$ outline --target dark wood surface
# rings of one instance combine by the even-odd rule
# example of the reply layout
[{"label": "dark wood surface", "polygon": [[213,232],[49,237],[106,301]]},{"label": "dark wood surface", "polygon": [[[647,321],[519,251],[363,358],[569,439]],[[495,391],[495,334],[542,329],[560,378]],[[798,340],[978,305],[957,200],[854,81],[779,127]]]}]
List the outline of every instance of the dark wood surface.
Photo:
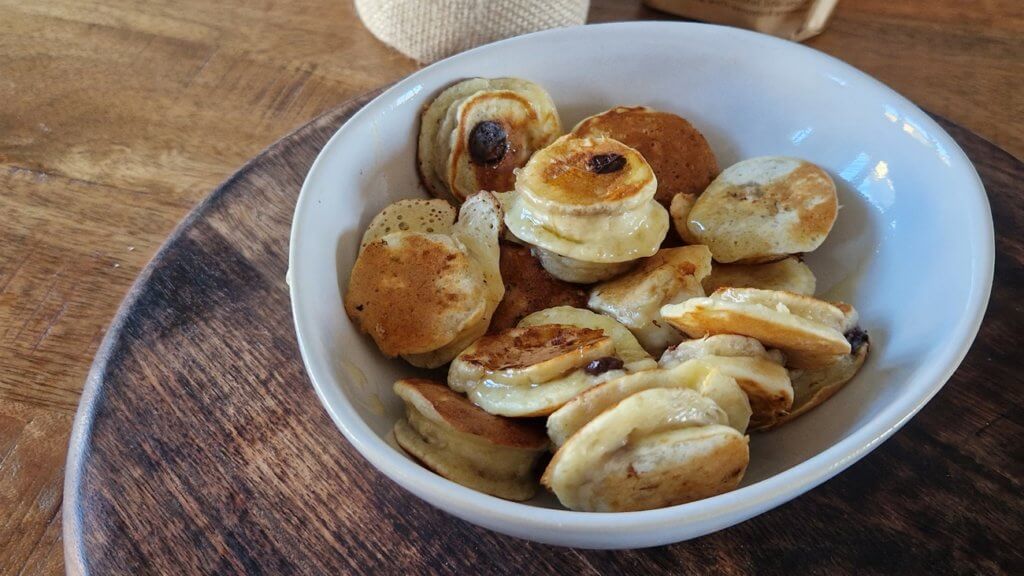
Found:
[{"label": "dark wood surface", "polygon": [[274,145],[242,169],[193,212],[151,262],[131,290],[99,352],[84,393],[71,442],[65,490],[64,522],[66,562],[70,574],[122,574],[557,573],[675,572],[742,574],[755,572],[820,573],[1024,573],[1022,487],[1024,435],[1020,408],[1024,399],[1020,329],[1024,324],[1024,201],[1021,196],[1024,165],[977,135],[940,120],[973,159],[988,189],[997,230],[995,283],[986,321],[968,358],[940,394],[888,442],[844,473],[802,497],[740,525],[689,542],[641,551],[585,551],[539,545],[499,535],[449,516],[418,500],[376,471],[343,439],[319,404],[305,376],[293,334],[285,276],[291,212],[307,168],[332,132],[361,104],[359,100],[332,111]]}]

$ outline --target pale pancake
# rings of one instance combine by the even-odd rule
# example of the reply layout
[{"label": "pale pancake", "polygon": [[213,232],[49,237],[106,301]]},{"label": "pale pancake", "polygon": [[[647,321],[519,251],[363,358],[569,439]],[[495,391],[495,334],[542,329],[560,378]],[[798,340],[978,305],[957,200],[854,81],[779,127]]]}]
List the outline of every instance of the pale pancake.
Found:
[{"label": "pale pancake", "polygon": [[450,203],[441,199],[404,199],[391,204],[374,217],[364,233],[360,247],[360,251],[370,243],[392,233],[409,232],[450,235],[455,223],[457,211]]},{"label": "pale pancake", "polygon": [[653,388],[633,394],[599,415],[566,441],[556,453],[542,477],[542,483],[552,490],[562,504],[573,510],[607,512],[642,510],[664,507],[708,497],[734,489],[741,480],[749,460],[747,438],[733,428],[722,424],[725,416],[714,402],[688,389]]},{"label": "pale pancake", "polygon": [[654,360],[642,347],[629,330],[612,318],[585,309],[566,306],[559,306],[533,313],[526,317],[519,323],[520,327],[531,326],[541,324],[566,324],[586,328],[599,329],[612,338],[615,349],[614,356],[623,360],[625,370],[633,372],[654,368],[658,365]]},{"label": "pale pancake", "polygon": [[526,500],[533,496],[538,486],[533,472],[549,445],[541,428],[530,423],[493,416],[477,408],[442,384],[422,379],[408,379],[395,382],[394,391],[406,403],[407,418],[396,423],[394,430],[396,440],[403,449],[433,471],[453,481],[474,489],[511,500]]},{"label": "pale pancake", "polygon": [[[535,151],[547,145],[560,135],[561,129],[556,109],[548,94],[535,83],[515,78],[480,79],[474,78],[457,83],[440,93],[424,110],[421,120],[417,157],[417,164],[422,182],[433,195],[460,201],[479,190],[510,191],[514,183],[513,170],[522,166]],[[484,148],[497,152],[492,156],[475,154],[481,142],[488,145]],[[482,125],[484,129],[473,131]]]},{"label": "pale pancake", "polygon": [[669,323],[694,338],[717,334],[737,334],[752,337],[766,345],[781,349],[787,356],[793,352],[817,355],[849,354],[850,347],[841,330],[845,320],[843,312],[832,304],[811,297],[783,292],[752,289],[722,288],[706,298],[694,298],[680,304],[664,306],[660,313]]},{"label": "pale pancake", "polygon": [[445,346],[454,340],[466,329],[478,323],[485,317],[487,306],[483,273],[478,263],[468,256],[460,243],[450,236],[413,232],[402,232],[383,237],[368,244],[359,255],[352,270],[344,301],[347,314],[360,329],[370,335],[383,353],[388,356],[429,352]]},{"label": "pale pancake", "polygon": [[683,338],[682,334],[661,318],[660,309],[663,305],[682,302],[689,298],[705,296],[699,280],[711,271],[711,253],[702,245],[660,249],[654,256],[643,260],[629,273],[596,286],[591,291],[587,306],[596,311],[609,315],[630,329],[647,351],[657,356],[670,345],[680,342]]},{"label": "pale pancake", "polygon": [[708,245],[716,261],[724,263],[753,263],[777,260],[788,255],[813,251],[824,241],[835,221],[838,209],[835,184],[830,176],[818,166],[799,159],[780,157],[761,157],[742,161],[724,170],[696,200],[685,219],[684,240]]},{"label": "pale pancake", "polygon": [[779,261],[765,264],[715,264],[710,275],[701,282],[706,293],[711,293],[721,287],[754,288],[783,291],[806,295],[814,295],[816,287],[816,279],[810,268],[796,257],[790,257]]},{"label": "pale pancake", "polygon": [[729,425],[744,433],[751,416],[751,408],[746,395],[735,380],[723,374],[710,363],[695,360],[666,369],[654,369],[621,376],[593,387],[581,393],[549,416],[547,423],[548,434],[556,447],[560,446],[581,428],[600,414],[623,400],[640,391],[656,388],[683,388],[693,390],[715,402],[728,417],[720,423]]},{"label": "pale pancake", "polygon": [[488,331],[492,333],[514,327],[521,319],[534,312],[557,306],[585,307],[587,300],[587,293],[583,288],[555,278],[542,267],[538,259],[531,255],[529,248],[503,241],[500,248],[500,273],[505,286],[505,294],[494,314]]},{"label": "pale pancake", "polygon": [[685,119],[677,115],[641,106],[633,107],[620,106],[597,115],[584,119],[573,129],[572,134],[577,137],[602,136],[615,139],[639,151],[651,166],[658,182],[656,200],[667,207],[676,193],[701,194],[719,172],[717,160],[705,137]]}]

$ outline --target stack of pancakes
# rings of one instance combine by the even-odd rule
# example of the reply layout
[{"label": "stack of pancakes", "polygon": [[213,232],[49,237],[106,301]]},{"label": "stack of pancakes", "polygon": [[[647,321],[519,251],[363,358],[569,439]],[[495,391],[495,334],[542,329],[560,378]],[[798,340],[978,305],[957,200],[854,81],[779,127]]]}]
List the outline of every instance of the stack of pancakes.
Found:
[{"label": "stack of pancakes", "polygon": [[436,199],[397,201],[375,217],[364,235],[345,295],[346,313],[384,352],[422,368],[448,367],[443,382],[422,378],[400,379],[393,388],[406,404],[406,415],[393,428],[396,442],[424,466],[453,481],[502,498],[524,501],[544,485],[569,509],[588,511],[631,511],[670,506],[720,494],[739,486],[749,462],[748,432],[777,428],[827,400],[851,380],[866,360],[870,344],[852,305],[815,298],[817,280],[801,256],[823,244],[839,213],[834,182],[822,168],[795,158],[763,157],[741,161],[722,170],[707,140],[690,122],[674,114],[645,107],[618,107],[585,119],[563,136],[553,100],[541,87],[524,79],[474,79],[459,82],[440,93],[422,113],[417,160],[422,183]]}]

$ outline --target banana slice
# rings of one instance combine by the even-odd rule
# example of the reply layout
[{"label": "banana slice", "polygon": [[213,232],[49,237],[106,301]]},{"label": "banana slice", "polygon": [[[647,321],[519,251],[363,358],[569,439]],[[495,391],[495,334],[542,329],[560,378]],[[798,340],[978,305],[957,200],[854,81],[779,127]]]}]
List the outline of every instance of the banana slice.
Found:
[{"label": "banana slice", "polygon": [[659,182],[655,198],[666,207],[676,193],[701,194],[719,172],[717,160],[705,137],[685,119],[675,114],[659,111],[644,106],[630,107],[620,106],[597,115],[584,119],[573,129],[572,134],[577,137],[589,137],[602,136],[617,140],[639,151],[651,166]]},{"label": "banana slice", "polygon": [[585,390],[549,416],[547,423],[548,434],[555,446],[559,447],[581,428],[600,414],[635,393],[654,388],[683,388],[692,390],[712,400],[723,410],[727,417],[722,423],[731,426],[741,433],[746,431],[751,415],[751,408],[747,396],[734,379],[721,372],[712,363],[694,360],[670,368],[649,370],[622,376]]},{"label": "banana slice", "polygon": [[792,292],[792,293],[813,296],[816,288],[816,278],[808,266],[795,257],[789,257],[777,262],[762,264],[716,264],[712,269],[710,275],[703,279],[702,285],[705,292],[710,293],[723,287],[745,288],[745,287]]},{"label": "banana slice", "polygon": [[406,404],[406,418],[397,422],[394,428],[395,437],[401,448],[437,474],[470,488],[509,500],[526,501],[536,493],[537,483],[534,475],[539,461],[548,449],[548,442],[541,428],[526,423],[487,414],[442,384],[422,379],[406,379],[395,382],[394,391]]},{"label": "banana slice", "polygon": [[734,489],[740,482],[750,460],[747,437],[725,424],[727,417],[713,401],[689,389],[654,388],[637,392],[602,413],[584,426],[558,449],[540,481],[553,491],[561,503],[572,510],[607,512],[645,510],[675,505],[716,495]]},{"label": "banana slice", "polygon": [[660,249],[655,255],[642,261],[634,270],[622,276],[595,286],[591,291],[588,305],[591,309],[613,317],[629,329],[648,352],[655,355],[661,354],[666,348],[683,340],[683,335],[661,318],[660,309],[663,305],[682,302],[690,298],[705,296],[700,281],[711,272],[711,254],[704,245]]},{"label": "banana slice", "polygon": [[835,305],[812,297],[785,292],[743,288],[722,288],[708,297],[691,299],[679,304],[663,306],[660,313],[668,322],[690,336],[696,338],[711,334],[737,334],[755,338],[764,344],[781,349],[788,357],[792,354],[829,355],[850,354],[850,346],[843,334],[846,318],[843,311]]},{"label": "banana slice", "polygon": [[623,367],[627,372],[636,372],[657,367],[656,361],[647,353],[628,329],[614,319],[585,309],[566,306],[558,306],[530,314],[519,323],[520,328],[541,324],[566,324],[581,327],[601,330],[612,339],[615,349],[614,355],[625,363]]},{"label": "banana slice", "polygon": [[434,196],[461,202],[479,190],[508,191],[514,188],[514,171],[525,164],[533,153],[554,141],[562,133],[557,111],[549,95],[537,84],[517,78],[482,79],[474,78],[457,83],[444,91],[424,110],[421,120],[418,148],[418,165],[421,181]]},{"label": "banana slice", "polygon": [[559,280],[545,270],[537,259],[532,256],[529,248],[508,242],[502,242],[500,264],[501,276],[505,286],[505,294],[493,316],[489,330],[495,332],[514,327],[521,319],[534,312],[557,306],[585,307],[587,300],[587,293],[582,287]]},{"label": "banana slice", "polygon": [[781,157],[760,157],[742,161],[724,170],[695,201],[684,217],[683,212],[690,199],[682,198],[673,213],[677,231],[687,243],[708,245],[716,261],[724,263],[740,262],[747,263],[770,262],[792,254],[814,251],[825,240],[837,217],[838,205],[835,185],[831,177],[818,166],[800,159]]},{"label": "banana slice", "polygon": [[491,317],[504,293],[498,265],[499,258],[498,237],[501,231],[501,211],[499,203],[491,193],[482,192],[469,199],[460,210],[459,221],[446,226],[448,215],[436,202],[429,205],[400,202],[388,208],[372,222],[363,247],[352,270],[345,298],[346,312],[361,330],[369,334],[386,356],[401,355],[413,365],[432,368],[446,363],[486,331]]},{"label": "banana slice", "polygon": [[688,360],[703,358],[710,356],[741,357],[761,358],[779,365],[785,365],[785,357],[779,350],[767,349],[758,340],[745,336],[730,334],[720,334],[684,341],[666,350],[659,360],[659,367],[672,367]]},{"label": "banana slice", "polygon": [[546,148],[537,152],[517,175],[515,191],[507,200],[505,222],[510,232],[521,241],[534,247],[543,267],[556,277],[569,282],[588,283],[606,279],[627,269],[632,261],[655,254],[665,236],[668,226],[668,212],[652,198],[657,190],[657,181],[649,165],[637,151],[613,139],[562,137]]}]

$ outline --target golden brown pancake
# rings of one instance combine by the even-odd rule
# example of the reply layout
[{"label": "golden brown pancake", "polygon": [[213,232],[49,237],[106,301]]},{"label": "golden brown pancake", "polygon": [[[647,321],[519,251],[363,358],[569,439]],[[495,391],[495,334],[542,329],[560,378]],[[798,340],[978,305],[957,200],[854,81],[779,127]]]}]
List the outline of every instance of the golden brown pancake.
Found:
[{"label": "golden brown pancake", "polygon": [[406,418],[398,421],[394,429],[396,441],[408,453],[428,468],[442,476],[468,487],[509,500],[526,500],[533,496],[537,487],[535,468],[549,445],[541,427],[532,422],[508,419],[487,414],[442,384],[423,379],[406,379],[395,382],[394,391],[406,403]]},{"label": "golden brown pancake", "polygon": [[581,121],[571,133],[577,137],[603,136],[615,139],[639,151],[651,166],[658,181],[656,200],[667,207],[676,193],[701,194],[719,172],[716,158],[704,136],[685,119],[672,113],[657,111],[644,106],[630,107],[620,106]]},{"label": "golden brown pancake", "polygon": [[483,274],[479,267],[451,237],[438,234],[405,233],[398,235],[389,235],[368,244],[361,253],[352,270],[345,300],[345,311],[361,330],[369,334],[383,353],[388,356],[429,352],[447,344],[456,338],[464,329],[484,316],[486,304],[483,292]]},{"label": "golden brown pancake", "polygon": [[584,289],[576,285],[556,279],[543,268],[540,263],[530,252],[529,248],[504,241],[501,245],[500,271],[505,287],[505,295],[492,317],[489,333],[494,333],[513,327],[526,316],[537,311],[557,306],[585,307],[588,295]]},{"label": "golden brown pancake", "polygon": [[502,211],[498,200],[489,192],[478,192],[461,205],[457,222],[451,223],[453,209],[443,200],[403,200],[390,205],[374,218],[364,236],[360,251],[352,270],[344,300],[347,313],[360,329],[369,334],[387,356],[400,355],[413,366],[433,368],[446,364],[474,340],[486,332],[492,314],[504,295],[504,286],[500,278],[498,241],[502,225]]}]

